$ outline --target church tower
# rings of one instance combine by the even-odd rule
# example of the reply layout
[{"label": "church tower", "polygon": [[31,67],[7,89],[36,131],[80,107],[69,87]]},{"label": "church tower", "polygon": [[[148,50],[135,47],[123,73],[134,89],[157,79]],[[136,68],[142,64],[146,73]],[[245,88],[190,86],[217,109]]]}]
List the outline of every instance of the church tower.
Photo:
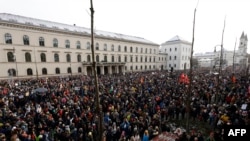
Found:
[{"label": "church tower", "polygon": [[237,54],[238,57],[237,58],[238,61],[237,61],[239,65],[240,65],[242,69],[245,69],[247,66],[248,59],[247,54],[247,46],[248,40],[247,35],[243,34],[245,33],[243,31],[242,34],[240,38],[240,41]]},{"label": "church tower", "polygon": [[245,33],[243,31],[242,34],[240,38],[240,41],[238,49],[238,55],[243,56],[247,55],[247,46],[248,40],[247,35],[243,34]]}]

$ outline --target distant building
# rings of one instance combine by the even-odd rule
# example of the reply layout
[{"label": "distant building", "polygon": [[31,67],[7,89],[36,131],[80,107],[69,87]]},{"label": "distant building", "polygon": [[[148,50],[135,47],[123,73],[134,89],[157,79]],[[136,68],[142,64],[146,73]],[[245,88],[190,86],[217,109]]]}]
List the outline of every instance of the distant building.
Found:
[{"label": "distant building", "polygon": [[172,68],[175,70],[184,70],[185,68],[188,69],[190,68],[190,64],[191,46],[192,46],[191,42],[189,42],[185,40],[179,36],[178,35],[161,44],[161,47],[160,52],[162,53],[166,53],[168,54],[167,69],[171,69]]},{"label": "distant building", "polygon": [[[222,61],[222,67],[224,68],[228,67],[232,67],[233,65],[234,64],[236,68],[240,69],[244,69],[247,67],[248,63],[247,45],[248,41],[247,35],[243,34],[245,33],[243,32],[240,38],[240,42],[237,50],[233,51],[226,50],[224,46],[224,48],[222,51],[223,58]],[[214,52],[198,53],[194,54],[194,58],[198,60],[199,66],[200,67],[209,67],[218,68],[220,64],[221,51],[221,47],[222,46],[218,45],[214,47]]]},{"label": "distant building", "polygon": [[[26,17],[4,13],[0,13],[0,34],[2,38],[0,41],[0,79],[42,77],[84,74],[85,75],[93,75],[92,64],[91,41],[91,30],[87,28],[70,25]],[[167,68],[167,54],[159,54],[159,45],[143,38],[98,30],[94,30],[94,43],[95,55],[94,57],[97,63],[97,74],[107,74],[132,72],[146,71],[163,70]]]}]

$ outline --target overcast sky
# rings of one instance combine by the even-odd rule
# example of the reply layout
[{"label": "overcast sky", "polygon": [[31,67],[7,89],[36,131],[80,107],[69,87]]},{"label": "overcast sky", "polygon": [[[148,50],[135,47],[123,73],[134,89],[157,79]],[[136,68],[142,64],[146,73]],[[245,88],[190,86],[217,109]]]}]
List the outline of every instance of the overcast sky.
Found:
[{"label": "overcast sky", "polygon": [[[243,31],[250,36],[250,7],[249,0],[198,0],[185,0],[93,0],[94,11],[94,22],[95,29],[100,30],[114,32],[129,35],[141,37],[159,44],[161,44],[166,41],[177,35],[191,42],[192,37],[194,10],[197,5],[194,48],[194,53],[201,52],[213,51],[216,45],[221,44],[224,19],[226,19],[226,24],[225,28],[223,45],[228,50],[234,50],[235,42],[237,37],[237,48],[239,44],[239,39]],[[0,13],[7,13],[63,23],[72,25],[75,24],[78,26],[90,28],[90,0],[1,0],[0,3],[1,6]]]}]

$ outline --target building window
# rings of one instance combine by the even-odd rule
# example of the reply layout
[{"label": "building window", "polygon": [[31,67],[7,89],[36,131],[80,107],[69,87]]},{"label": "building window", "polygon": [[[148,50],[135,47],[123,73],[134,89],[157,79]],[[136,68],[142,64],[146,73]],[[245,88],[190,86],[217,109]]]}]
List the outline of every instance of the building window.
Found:
[{"label": "building window", "polygon": [[99,55],[96,55],[96,62],[99,62]]},{"label": "building window", "polygon": [[138,66],[136,66],[135,69],[138,70]]},{"label": "building window", "polygon": [[124,62],[127,62],[127,56],[124,56]]},{"label": "building window", "polygon": [[139,62],[143,62],[143,58],[142,55],[140,60],[142,60]]},{"label": "building window", "polygon": [[131,46],[130,48],[130,52],[133,52],[133,48]]},{"label": "building window", "polygon": [[60,74],[60,68],[56,68],[55,71],[56,74]]},{"label": "building window", "polygon": [[65,46],[66,48],[70,48],[70,41],[68,40],[65,41]]},{"label": "building window", "polygon": [[114,56],[112,56],[112,62],[114,62],[115,58],[114,60]]},{"label": "building window", "polygon": [[147,47],[145,50],[145,53],[147,53]]},{"label": "building window", "polygon": [[112,43],[111,47],[111,51],[114,51],[114,45]]},{"label": "building window", "polygon": [[71,67],[68,67],[67,69],[67,73],[72,73]]},{"label": "building window", "polygon": [[154,58],[154,63],[155,61],[155,56]]},{"label": "building window", "polygon": [[147,70],[147,65],[145,65],[145,70]]},{"label": "building window", "polygon": [[175,69],[176,68],[176,64],[174,64]]},{"label": "building window", "polygon": [[30,68],[28,68],[27,71],[27,75],[30,75],[28,76],[33,75],[32,69]]},{"label": "building window", "polygon": [[39,40],[39,45],[41,46],[45,46],[45,42],[43,37],[40,37]]},{"label": "building window", "polygon": [[89,54],[87,57],[87,62],[91,62],[91,56]]},{"label": "building window", "polygon": [[175,51],[177,51],[177,48],[175,48]]},{"label": "building window", "polygon": [[104,44],[104,51],[107,51],[107,44]]},{"label": "building window", "polygon": [[27,62],[31,62],[31,54],[27,52],[25,54],[25,61]]},{"label": "building window", "polygon": [[41,62],[46,62],[46,57],[45,53],[41,53],[40,56]]},{"label": "building window", "polygon": [[150,55],[152,53],[152,49],[150,49]]},{"label": "building window", "polygon": [[7,54],[8,62],[14,62],[15,61],[15,57],[13,53],[14,52],[8,52]]},{"label": "building window", "polygon": [[141,48],[141,53],[143,53],[143,48]]},{"label": "building window", "polygon": [[151,70],[151,65],[149,65],[149,69]]},{"label": "building window", "polygon": [[136,53],[138,53],[138,47],[136,47]]},{"label": "building window", "polygon": [[118,56],[118,62],[121,62],[121,56]]},{"label": "building window", "polygon": [[154,54],[156,54],[156,50],[154,48]]},{"label": "building window", "polygon": [[136,55],[136,62],[138,62],[138,57]]},{"label": "building window", "polygon": [[133,62],[133,56],[130,57],[130,62]]},{"label": "building window", "polygon": [[5,35],[5,43],[8,44],[12,44],[12,38],[11,34],[7,33]]},{"label": "building window", "polygon": [[107,56],[105,54],[104,58],[104,62],[107,62]]},{"label": "building window", "polygon": [[145,58],[145,62],[147,62],[147,55]]},{"label": "building window", "polygon": [[26,35],[23,36],[23,41],[24,45],[29,45],[29,37]]},{"label": "building window", "polygon": [[151,55],[150,57],[149,60],[150,58],[149,62],[151,62]]},{"label": "building window", "polygon": [[171,56],[169,56],[169,60],[171,60]]},{"label": "building window", "polygon": [[140,68],[142,71],[143,67],[142,64]]},{"label": "building window", "polygon": [[118,49],[119,53],[121,50],[121,46],[119,44]]},{"label": "building window", "polygon": [[9,69],[8,72],[9,76],[16,76],[16,70],[14,69]]},{"label": "building window", "polygon": [[96,48],[94,49],[99,50],[99,43],[96,43]]},{"label": "building window", "polygon": [[91,46],[90,42],[87,42],[86,49],[89,50],[90,50]]},{"label": "building window", "polygon": [[81,45],[80,41],[77,41],[76,43],[76,47],[77,49],[81,49]]},{"label": "building window", "polygon": [[81,60],[81,55],[79,53],[77,56],[77,61],[80,62],[81,62],[82,58]]},{"label": "building window", "polygon": [[133,66],[130,66],[130,70],[133,70]]},{"label": "building window", "polygon": [[127,52],[127,46],[124,47],[124,52]]},{"label": "building window", "polygon": [[42,68],[42,73],[43,75],[47,75],[47,69],[46,68]]},{"label": "building window", "polygon": [[55,37],[53,40],[53,47],[58,47],[58,41]]},{"label": "building window", "polygon": [[178,59],[176,58],[178,57],[174,56],[174,60]]},{"label": "building window", "polygon": [[81,73],[82,72],[82,68],[80,67],[78,67],[78,73]]},{"label": "building window", "polygon": [[67,62],[71,62],[71,58],[70,54],[67,54],[66,56],[66,60]]},{"label": "building window", "polygon": [[59,56],[56,52],[54,55],[54,62],[59,62]]}]

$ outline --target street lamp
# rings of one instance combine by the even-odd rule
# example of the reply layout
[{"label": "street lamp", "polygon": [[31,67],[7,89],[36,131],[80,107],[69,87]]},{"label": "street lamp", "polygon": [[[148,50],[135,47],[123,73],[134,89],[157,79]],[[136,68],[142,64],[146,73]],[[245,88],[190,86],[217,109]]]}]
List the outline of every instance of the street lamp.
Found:
[{"label": "street lamp", "polygon": [[[214,59],[213,57],[214,63],[214,68],[216,68],[216,56],[215,58],[216,51],[216,47],[220,46],[221,48],[221,53],[222,51],[222,46],[218,44],[219,45],[214,46]],[[222,57],[221,55],[220,57]]]},{"label": "street lamp", "polygon": [[18,79],[18,69],[17,65],[16,54],[15,47],[13,47],[13,57],[15,62],[16,72],[16,76]]}]

